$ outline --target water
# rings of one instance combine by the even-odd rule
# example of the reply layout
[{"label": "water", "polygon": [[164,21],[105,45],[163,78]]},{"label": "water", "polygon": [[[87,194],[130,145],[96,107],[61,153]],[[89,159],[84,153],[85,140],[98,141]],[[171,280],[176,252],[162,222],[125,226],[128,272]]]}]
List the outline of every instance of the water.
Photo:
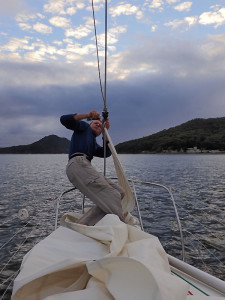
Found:
[{"label": "water", "polygon": [[[159,183],[171,187],[175,198],[184,233],[186,256],[186,261],[195,266],[224,280],[225,276],[225,210],[224,206],[225,190],[225,155],[146,155],[119,155],[121,163],[128,178],[143,181]],[[1,296],[15,276],[24,255],[30,248],[54,229],[55,199],[63,191],[71,187],[65,173],[65,168],[67,161],[67,155],[0,155],[1,172],[0,177],[0,232],[1,236],[0,244],[0,272],[0,299],[10,299],[12,283],[3,297]],[[168,253],[177,257],[181,258],[181,246],[178,228],[171,200],[166,192],[158,188],[137,184],[136,191],[140,204],[145,230],[159,237],[161,242]],[[65,196],[60,205],[60,216],[67,211],[81,208],[82,197],[77,191]],[[107,177],[116,177],[111,157],[107,162]],[[30,218],[26,220],[19,219],[17,214],[19,210],[26,208],[30,214]],[[93,163],[99,171],[103,171],[103,160],[95,158]],[[10,243],[3,245],[14,235],[16,236]],[[78,199],[77,204],[73,199]],[[138,215],[135,209],[134,214]],[[11,276],[11,280],[6,280]]]}]

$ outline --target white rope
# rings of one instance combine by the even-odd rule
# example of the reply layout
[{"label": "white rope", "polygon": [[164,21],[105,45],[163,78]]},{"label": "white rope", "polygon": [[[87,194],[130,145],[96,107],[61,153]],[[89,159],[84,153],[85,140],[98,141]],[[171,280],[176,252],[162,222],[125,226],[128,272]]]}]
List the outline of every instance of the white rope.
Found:
[{"label": "white rope", "polygon": [[33,228],[30,233],[24,240],[22,243],[23,244],[20,244],[18,248],[10,258],[0,271],[0,274],[3,272],[6,267],[11,261],[14,257],[20,250],[23,246],[24,244],[31,235],[34,230]]},{"label": "white rope", "polygon": [[[216,234],[216,233],[212,231],[204,225],[199,221],[195,219],[195,223],[199,225],[203,228],[209,233],[213,235],[215,237],[219,239],[221,239],[221,237]],[[218,220],[216,220],[218,223],[224,226],[225,226],[225,224],[224,224]],[[182,206],[181,206],[177,204],[177,206],[178,206],[180,210],[182,210]],[[187,216],[189,217],[193,216],[189,213],[187,213]],[[202,215],[202,217],[205,217],[205,215]]]},{"label": "white rope", "polygon": [[1,298],[0,299],[1,300],[2,300],[8,290],[12,284],[16,276],[19,271],[19,270],[12,275],[15,275],[5,290]]},{"label": "white rope", "polygon": [[185,232],[186,232],[193,236],[197,238],[197,240],[205,250],[219,262],[224,266],[225,266],[223,262],[216,256],[215,256],[213,252],[212,252],[208,249],[206,248],[204,244],[200,241],[200,238],[196,235],[198,234],[194,234],[189,231],[185,230]]},{"label": "white rope", "polygon": [[20,229],[6,242],[0,247],[0,250],[4,247],[11,241],[15,238],[17,234],[21,232],[30,222],[28,222]]},{"label": "white rope", "polygon": [[0,284],[0,288],[7,282],[12,278],[17,276],[16,275],[19,273],[19,269],[16,271],[10,276],[6,279]]},{"label": "white rope", "polygon": [[[30,236],[31,236],[32,232],[38,228],[38,224],[39,225],[41,224],[39,223],[35,226],[36,227],[32,229],[30,233],[25,239],[21,245],[20,245],[18,249],[6,264],[2,270],[0,271],[0,275],[1,273],[5,268],[7,264],[8,265],[11,260],[12,260],[13,256],[15,256],[19,251],[22,247],[23,245]],[[16,276],[19,272],[19,270],[18,270],[15,272],[1,283],[0,286],[1,287],[7,282],[14,276]],[[39,235],[39,237],[41,237],[43,233],[46,229],[47,228],[43,228]],[[30,248],[32,248],[37,242],[35,241],[32,243]],[[46,236],[46,235],[47,234],[43,235]]]}]

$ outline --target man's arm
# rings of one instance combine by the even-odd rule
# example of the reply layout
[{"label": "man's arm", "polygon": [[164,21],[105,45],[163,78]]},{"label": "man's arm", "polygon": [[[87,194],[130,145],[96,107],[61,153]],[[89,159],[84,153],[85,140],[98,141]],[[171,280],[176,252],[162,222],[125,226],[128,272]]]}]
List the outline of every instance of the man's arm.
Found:
[{"label": "man's arm", "polygon": [[87,119],[92,120],[100,119],[100,116],[98,112],[94,110],[90,111],[89,113],[83,114],[76,114],[74,115],[74,119],[77,121],[79,121],[83,119]]},{"label": "man's arm", "polygon": [[[94,156],[103,158],[104,156],[104,143],[102,148],[101,146],[97,144],[97,148],[94,153]],[[106,157],[107,157],[111,156],[111,152],[108,146],[108,143],[110,142],[106,141]]]},{"label": "man's arm", "polygon": [[82,114],[75,114],[65,115],[61,116],[60,121],[66,128],[71,130],[75,130],[75,129],[79,122],[80,121],[83,119],[98,119],[99,117],[99,113],[97,111],[93,110],[88,113]]}]

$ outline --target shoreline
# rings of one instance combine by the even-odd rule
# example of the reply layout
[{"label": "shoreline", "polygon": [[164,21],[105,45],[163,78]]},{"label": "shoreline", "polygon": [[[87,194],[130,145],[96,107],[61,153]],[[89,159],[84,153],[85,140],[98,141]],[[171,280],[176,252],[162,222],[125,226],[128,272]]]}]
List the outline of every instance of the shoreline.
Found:
[{"label": "shoreline", "polygon": [[194,153],[196,152],[191,153],[183,152],[151,152],[135,153],[117,153],[120,154],[130,154],[135,155],[139,154],[137,155],[144,154],[142,155],[149,154],[166,154],[164,155],[168,154],[172,155],[176,154],[183,155],[210,155],[208,154],[213,155],[220,155],[225,154],[225,150],[224,152],[220,151],[222,152],[214,152],[216,153],[208,152],[200,153],[198,152]]}]

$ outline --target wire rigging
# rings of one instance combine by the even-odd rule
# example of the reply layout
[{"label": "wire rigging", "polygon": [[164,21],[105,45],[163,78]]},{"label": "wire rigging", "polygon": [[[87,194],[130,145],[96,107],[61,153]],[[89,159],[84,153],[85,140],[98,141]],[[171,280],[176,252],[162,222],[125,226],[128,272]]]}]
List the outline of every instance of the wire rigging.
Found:
[{"label": "wire rigging", "polygon": [[105,99],[104,97],[102,84],[101,75],[100,64],[99,55],[98,44],[97,33],[95,17],[94,2],[94,0],[92,0],[92,7],[93,21],[94,25],[95,39],[96,48],[97,58],[98,72],[100,87],[102,98],[105,106]]},{"label": "wire rigging", "polygon": [[107,105],[106,107],[107,91],[107,0],[105,0],[105,68],[104,87],[104,94],[103,91],[103,87],[101,77],[100,63],[99,54],[99,50],[97,34],[96,23],[95,13],[94,4],[94,0],[92,0],[92,10],[94,27],[95,39],[96,49],[97,59],[98,73],[100,88],[103,101],[104,102],[103,115],[104,120],[106,120],[108,116]]},{"label": "wire rigging", "polygon": [[103,124],[104,130],[103,136],[104,142],[104,177],[106,174],[106,139],[105,126],[105,122],[108,118],[108,113],[106,105],[106,101],[107,97],[106,96],[107,86],[106,82],[107,84],[107,0],[105,0],[105,80],[104,85],[104,108],[102,114],[104,122]]},{"label": "wire rigging", "polygon": [[[98,72],[100,87],[102,97],[104,104],[103,113],[102,111],[103,121],[103,128],[105,128],[105,123],[108,118],[108,112],[106,104],[107,92],[107,0],[105,0],[105,70],[104,93],[103,95],[103,90],[101,76],[100,66],[99,55],[98,44],[97,33],[95,17],[94,4],[94,0],[92,0],[92,10],[94,27],[95,39],[96,48],[97,58]],[[104,147],[104,175],[106,175],[106,144],[105,129],[103,133]]]},{"label": "wire rigging", "polygon": [[[107,0],[105,0],[105,77],[104,94],[104,112],[106,115],[107,110],[106,103],[107,96],[106,98],[107,92],[107,84],[106,86],[107,80]],[[108,116],[108,115],[103,116],[105,120],[106,120]]]}]

